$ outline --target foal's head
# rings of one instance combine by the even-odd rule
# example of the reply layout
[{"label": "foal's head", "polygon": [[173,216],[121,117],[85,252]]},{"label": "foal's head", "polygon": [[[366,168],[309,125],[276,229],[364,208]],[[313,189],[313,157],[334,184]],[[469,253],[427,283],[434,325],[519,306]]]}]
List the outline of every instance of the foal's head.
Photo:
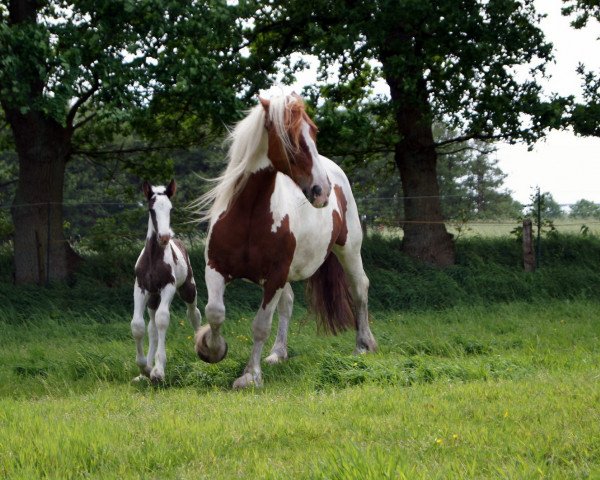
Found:
[{"label": "foal's head", "polygon": [[331,184],[324,167],[316,146],[317,128],[304,109],[304,103],[298,95],[293,94],[289,96],[277,97],[268,100],[258,97],[265,111],[265,124],[268,134],[268,156],[276,170],[288,175],[301,189],[305,196],[314,207],[322,207],[327,205],[331,188]]},{"label": "foal's head", "polygon": [[150,214],[148,234],[147,238],[151,238],[152,235],[156,235],[156,239],[159,245],[163,247],[167,245],[171,239],[173,233],[170,227],[170,213],[172,206],[170,199],[176,192],[176,182],[173,180],[166,186],[153,186],[145,180],[142,186],[143,192],[147,199]]}]

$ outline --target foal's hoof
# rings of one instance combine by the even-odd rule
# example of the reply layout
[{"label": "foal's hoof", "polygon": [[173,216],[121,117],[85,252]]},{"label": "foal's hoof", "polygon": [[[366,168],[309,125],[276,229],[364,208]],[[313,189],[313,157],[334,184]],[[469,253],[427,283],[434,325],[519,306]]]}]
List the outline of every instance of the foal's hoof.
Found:
[{"label": "foal's hoof", "polygon": [[151,371],[150,376],[150,381],[154,384],[156,385],[161,384],[164,382],[165,378],[164,372],[159,370],[156,367]]},{"label": "foal's hoof", "polygon": [[209,325],[203,325],[197,332],[195,338],[195,349],[199,358],[205,362],[210,363],[218,363],[226,356],[228,349],[228,345],[222,336],[219,336],[216,347],[212,350],[208,345],[207,339],[212,335],[212,332]]},{"label": "foal's hoof", "polygon": [[287,353],[276,352],[272,352],[269,356],[266,357],[264,361],[268,364],[272,365],[280,363],[285,361],[289,358],[288,357]]},{"label": "foal's hoof", "polygon": [[261,374],[244,373],[242,376],[235,380],[233,384],[233,389],[242,389],[250,387],[262,387],[263,383]]},{"label": "foal's hoof", "polygon": [[149,377],[145,375],[141,375],[134,377],[131,381],[131,383],[135,385],[138,384],[148,383],[149,381]]}]

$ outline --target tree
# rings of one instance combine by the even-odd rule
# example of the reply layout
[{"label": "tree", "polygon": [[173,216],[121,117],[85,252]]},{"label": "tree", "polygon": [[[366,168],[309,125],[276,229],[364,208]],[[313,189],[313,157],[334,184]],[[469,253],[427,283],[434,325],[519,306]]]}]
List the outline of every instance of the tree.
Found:
[{"label": "tree", "polygon": [[589,218],[600,219],[600,205],[588,200],[581,199],[571,206],[571,207],[569,216],[573,218]]},{"label": "tree", "polygon": [[158,0],[74,0],[70,2],[55,0],[1,0],[0,5],[0,103],[11,129],[19,164],[18,184],[13,204],[15,281],[19,283],[66,279],[73,271],[78,259],[64,238],[62,209],[65,167],[75,155],[90,154],[90,146],[106,144],[117,134],[126,136],[135,129],[144,131],[153,143],[178,145],[184,134],[192,137],[203,129],[186,128],[186,123],[218,126],[231,120],[242,101],[237,92],[252,94],[251,81],[263,73],[243,68],[246,62],[240,52],[242,40],[235,7],[216,0],[193,2]]},{"label": "tree", "polygon": [[[313,54],[320,60],[321,77],[325,80],[333,69],[337,78],[320,88],[323,97],[360,107],[360,100],[370,97],[373,79],[384,79],[389,88],[390,97],[386,104],[394,122],[394,159],[403,184],[405,217],[403,249],[410,255],[438,265],[448,265],[454,262],[454,243],[444,226],[437,175],[437,148],[473,139],[484,140],[500,139],[533,142],[544,134],[546,127],[559,127],[565,100],[556,98],[543,101],[538,81],[551,57],[552,46],[544,40],[532,0],[518,1],[495,0],[480,2],[473,0],[377,0],[373,1],[323,0],[308,2],[297,0],[275,0],[266,5],[256,1],[252,31],[247,34],[253,41],[251,48],[263,58],[278,58],[296,51]],[[436,119],[445,121],[460,134],[441,143],[435,141],[432,128]],[[514,70],[525,65],[529,66],[529,77],[520,81]]]},{"label": "tree", "polygon": [[531,195],[532,204],[527,214],[532,217],[537,218],[538,210],[542,220],[548,219],[553,220],[564,216],[564,212],[562,209],[561,205],[556,202],[551,193],[547,192],[540,193],[538,190],[538,193]]},{"label": "tree", "polygon": [[[585,65],[581,64],[576,68],[582,79],[582,84],[583,88],[582,95],[585,103],[575,103],[570,110],[570,123],[577,134],[592,136],[600,136],[600,75],[592,71],[586,69]],[[597,0],[563,0],[564,5],[563,14],[572,18],[571,24],[573,28],[580,29],[586,26],[591,18],[600,23],[600,5]]]}]

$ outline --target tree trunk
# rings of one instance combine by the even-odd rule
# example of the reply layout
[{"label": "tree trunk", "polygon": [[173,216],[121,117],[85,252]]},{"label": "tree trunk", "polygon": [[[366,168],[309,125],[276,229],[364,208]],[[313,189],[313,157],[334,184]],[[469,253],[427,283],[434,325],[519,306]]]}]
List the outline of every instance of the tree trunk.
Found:
[{"label": "tree trunk", "polygon": [[15,229],[14,240],[14,279],[17,284],[30,283],[44,284],[50,281],[60,281],[66,279],[75,271],[79,258],[66,241],[63,230],[63,194],[65,167],[69,157],[71,145],[71,130],[38,112],[30,112],[24,115],[17,111],[5,108],[5,112],[12,129],[19,160],[19,179],[16,193],[11,211]]},{"label": "tree trunk", "polygon": [[404,209],[405,213],[403,250],[410,256],[438,266],[446,266],[454,264],[455,258],[453,236],[447,232],[442,213],[440,194],[437,175],[437,157],[432,130],[432,122],[425,83],[422,79],[417,80],[416,94],[408,96],[401,91],[401,80],[391,75],[385,75],[394,105],[397,128],[400,138],[395,147],[395,161],[400,173],[404,197]]}]

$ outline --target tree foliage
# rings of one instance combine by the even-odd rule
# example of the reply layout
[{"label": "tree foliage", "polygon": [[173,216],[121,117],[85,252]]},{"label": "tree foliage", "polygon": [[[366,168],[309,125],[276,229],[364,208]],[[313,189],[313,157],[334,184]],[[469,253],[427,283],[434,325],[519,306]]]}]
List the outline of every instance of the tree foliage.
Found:
[{"label": "tree foliage", "polygon": [[[364,127],[354,133],[373,141],[371,151],[383,143],[392,150],[403,188],[405,217],[403,249],[411,255],[439,265],[448,265],[454,261],[452,240],[444,228],[437,176],[437,148],[470,140],[537,141],[547,129],[561,127],[563,110],[569,99],[543,95],[540,81],[552,56],[552,46],[544,38],[532,0],[519,1],[493,0],[486,2],[471,0],[454,1],[392,0],[361,1],[323,0],[312,2],[275,0],[268,3],[254,2],[253,22],[248,35],[253,39],[252,48],[261,57],[277,58],[298,52],[314,54],[320,63],[321,85],[314,97],[334,104],[327,112],[335,112],[335,104],[343,105],[346,110],[342,114],[348,122],[356,122],[358,117],[347,112],[353,109],[365,111],[364,100],[370,98],[375,80],[384,80],[389,88],[389,97],[380,99],[378,116],[390,121],[369,125],[359,120],[358,125]],[[439,143],[434,139],[433,126],[436,121],[445,123],[458,134]],[[516,72],[525,66],[529,69],[526,78]],[[380,124],[384,130],[384,136],[372,133]]]},{"label": "tree foliage", "polygon": [[600,219],[600,205],[585,199],[581,199],[571,206],[569,216],[573,218],[587,218]]},{"label": "tree foliage", "polygon": [[[573,127],[576,133],[583,135],[596,136],[600,136],[600,73],[589,70],[582,64],[578,64],[577,71],[581,78],[583,103],[575,103],[571,109],[570,114],[570,123]],[[574,28],[579,29],[583,28],[591,21],[600,22],[600,4],[595,0],[563,0],[564,4],[563,10],[563,14],[569,16],[572,20],[571,24]]]}]

